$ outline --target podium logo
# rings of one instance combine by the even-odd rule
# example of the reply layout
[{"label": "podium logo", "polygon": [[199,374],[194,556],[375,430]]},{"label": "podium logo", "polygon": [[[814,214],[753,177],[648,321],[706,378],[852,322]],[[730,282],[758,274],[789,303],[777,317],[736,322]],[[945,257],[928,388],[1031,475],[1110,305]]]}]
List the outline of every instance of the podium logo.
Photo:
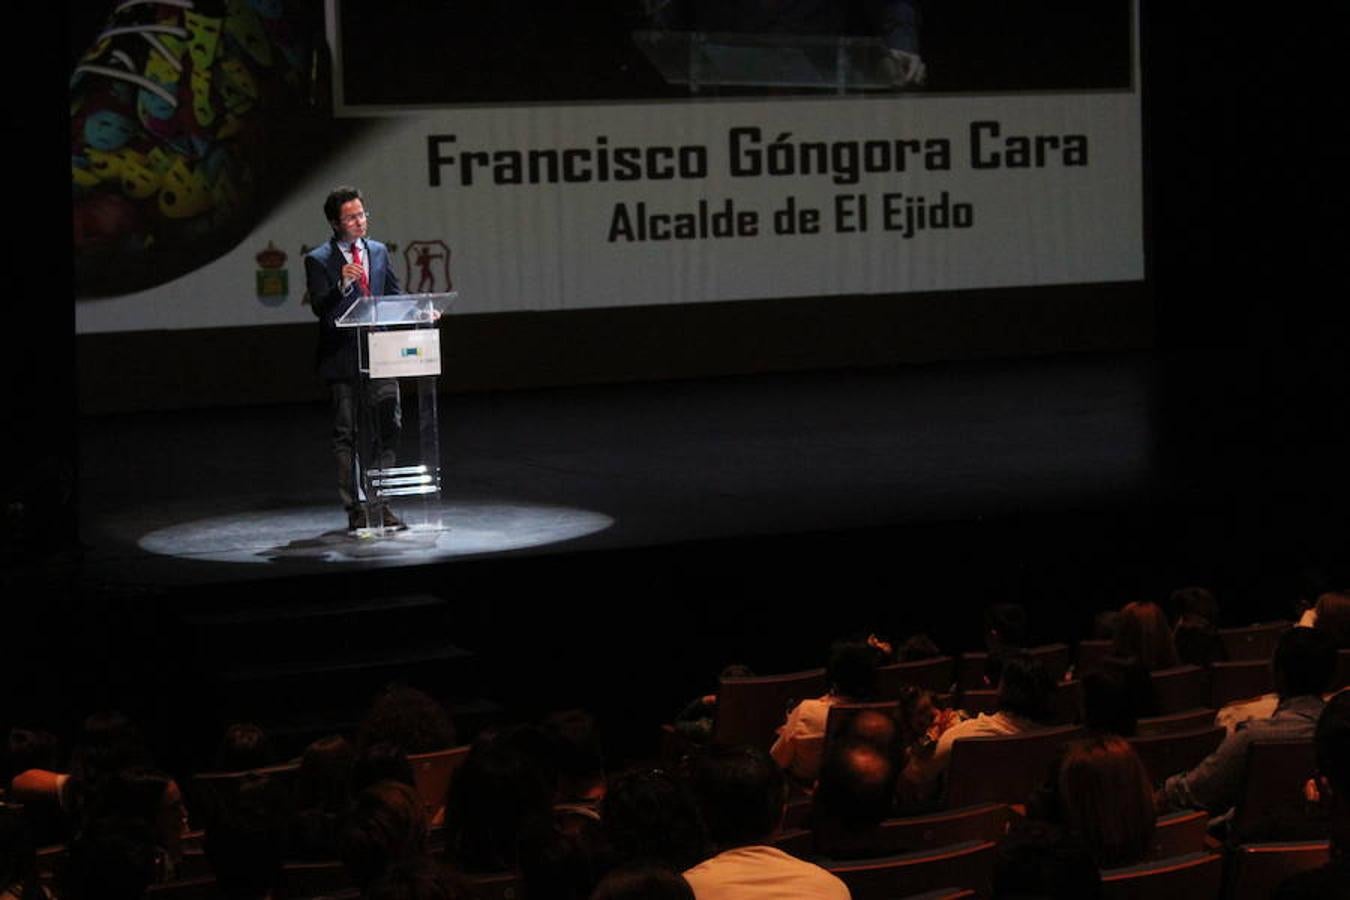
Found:
[{"label": "podium logo", "polygon": [[418,347],[405,347],[401,349],[400,356],[405,358],[410,357],[418,357],[424,355],[422,349]]},{"label": "podium logo", "polygon": [[447,244],[440,240],[414,240],[404,250],[405,272],[404,287],[408,293],[441,293],[453,290],[449,269],[451,252]]}]

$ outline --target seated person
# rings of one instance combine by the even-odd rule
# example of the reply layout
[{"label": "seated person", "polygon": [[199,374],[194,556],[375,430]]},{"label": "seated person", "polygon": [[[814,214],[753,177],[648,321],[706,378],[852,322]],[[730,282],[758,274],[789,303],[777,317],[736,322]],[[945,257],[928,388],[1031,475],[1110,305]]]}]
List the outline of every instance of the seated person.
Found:
[{"label": "seated person", "polygon": [[820,772],[820,742],[801,743],[803,738],[824,737],[830,706],[840,702],[861,702],[871,699],[875,690],[879,651],[865,642],[838,642],[832,647],[827,672],[830,687],[828,692],[819,698],[803,700],[789,714],[770,750],[772,758],[792,776],[804,784],[812,783]]},{"label": "seated person", "polygon": [[832,740],[813,796],[810,821],[815,849],[820,856],[838,860],[883,856],[891,852],[880,841],[879,825],[891,815],[899,769],[894,758],[882,747],[863,739],[852,737]]},{"label": "seated person", "polygon": [[1276,900],[1306,900],[1350,896],[1350,690],[1338,694],[1330,700],[1319,718],[1314,737],[1318,772],[1318,777],[1312,785],[1315,802],[1331,807],[1331,860],[1326,866],[1291,877],[1282,884],[1275,895]]},{"label": "seated person", "polygon": [[1137,863],[1145,858],[1152,842],[1156,819],[1152,787],[1142,761],[1128,742],[1115,735],[1102,735],[1070,743],[1059,766],[1057,791],[1061,821],[1085,842],[1100,868],[1113,868]]},{"label": "seated person", "polygon": [[1130,602],[1121,609],[1111,655],[1114,659],[1134,661],[1150,672],[1173,668],[1180,664],[1171,629],[1165,614],[1159,605],[1150,601]]},{"label": "seated person", "polygon": [[690,785],[717,854],[683,872],[697,900],[755,900],[759,898],[820,898],[846,900],[851,896],[844,883],[825,869],[798,859],[766,843],[782,820],[787,790],[782,772],[761,748],[747,747],[714,747],[693,762]]},{"label": "seated person", "polygon": [[1214,752],[1190,771],[1168,777],[1155,799],[1160,812],[1192,808],[1205,809],[1216,815],[1227,815],[1239,797],[1245,776],[1248,747],[1253,741],[1267,739],[1311,739],[1319,716],[1324,706],[1321,693],[1330,681],[1336,662],[1335,649],[1329,637],[1319,630],[1295,627],[1282,635],[1274,657],[1275,678],[1279,702],[1272,716],[1240,723]]},{"label": "seated person", "polygon": [[950,760],[952,744],[959,738],[1022,734],[1044,726],[1052,717],[1051,701],[1054,688],[1044,666],[1027,652],[1006,656],[1002,665],[998,693],[998,709],[993,715],[982,714],[950,726],[931,744],[917,747],[911,752],[901,777],[919,800],[937,796]]}]

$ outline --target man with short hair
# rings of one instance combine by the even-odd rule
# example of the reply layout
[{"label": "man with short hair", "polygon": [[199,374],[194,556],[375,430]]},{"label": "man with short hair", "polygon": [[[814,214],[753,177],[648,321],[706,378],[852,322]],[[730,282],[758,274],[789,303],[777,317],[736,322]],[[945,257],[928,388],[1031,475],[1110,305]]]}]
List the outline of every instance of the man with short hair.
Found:
[{"label": "man with short hair", "polygon": [[1335,647],[1327,635],[1314,629],[1297,627],[1283,633],[1276,649],[1273,664],[1279,702],[1270,718],[1244,721],[1207,757],[1190,771],[1168,777],[1156,797],[1159,810],[1193,808],[1204,808],[1216,814],[1226,813],[1237,801],[1244,781],[1249,747],[1256,740],[1311,739],[1324,703],[1320,695],[1330,681],[1336,664]]},{"label": "man with short hair", "polygon": [[851,894],[842,881],[822,868],[789,855],[767,844],[768,838],[781,822],[786,798],[786,779],[767,752],[753,746],[711,748],[693,764],[691,786],[712,842],[719,853],[683,873],[698,900],[755,900],[759,898],[824,898],[828,900],[847,900]]},{"label": "man with short hair", "polygon": [[1293,876],[1282,883],[1275,896],[1277,900],[1312,900],[1316,898],[1341,898],[1350,896],[1350,691],[1341,691],[1330,700],[1319,718],[1314,738],[1318,772],[1315,788],[1318,802],[1331,808],[1331,861],[1325,866]]},{"label": "man with short hair", "polygon": [[812,799],[811,826],[816,851],[824,857],[842,860],[882,856],[892,852],[881,839],[879,826],[892,812],[899,770],[894,758],[881,747],[865,739],[842,736],[831,743]]},{"label": "man with short hair", "polygon": [[[357,329],[339,329],[335,323],[362,297],[402,293],[385,245],[368,237],[369,220],[360,191],[343,185],[328,193],[323,210],[332,230],[331,238],[304,256],[309,304],[321,323],[315,364],[319,375],[329,384],[334,423],[333,446],[337,464],[339,494],[348,515],[348,531],[354,531],[367,524],[358,469],[366,451],[365,465],[378,469],[394,465],[397,442],[402,426],[398,379],[362,379],[358,366]],[[372,525],[401,529],[406,527],[388,507],[382,505],[370,511]],[[363,446],[357,447],[358,432]]]}]

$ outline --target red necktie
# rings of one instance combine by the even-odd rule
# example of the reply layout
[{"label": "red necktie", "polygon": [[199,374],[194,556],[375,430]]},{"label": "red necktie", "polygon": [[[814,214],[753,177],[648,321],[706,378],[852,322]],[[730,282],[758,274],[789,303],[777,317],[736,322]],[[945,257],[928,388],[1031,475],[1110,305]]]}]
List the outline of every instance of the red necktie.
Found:
[{"label": "red necktie", "polygon": [[[351,248],[352,260],[355,265],[362,265],[359,241],[352,243]],[[359,281],[361,291],[363,295],[370,295],[369,281],[368,277],[363,268]]]}]

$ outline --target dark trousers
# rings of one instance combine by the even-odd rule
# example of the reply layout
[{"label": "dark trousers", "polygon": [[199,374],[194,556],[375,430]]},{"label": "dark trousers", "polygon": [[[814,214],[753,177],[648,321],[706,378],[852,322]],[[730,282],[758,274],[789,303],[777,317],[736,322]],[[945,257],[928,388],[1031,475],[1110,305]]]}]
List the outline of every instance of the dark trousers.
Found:
[{"label": "dark trousers", "polygon": [[395,464],[398,441],[401,430],[401,412],[398,379],[349,380],[330,382],[330,389],[334,425],[333,432],[333,448],[337,465],[339,495],[344,506],[349,511],[356,509],[364,493],[360,472],[367,468],[389,468]]}]

